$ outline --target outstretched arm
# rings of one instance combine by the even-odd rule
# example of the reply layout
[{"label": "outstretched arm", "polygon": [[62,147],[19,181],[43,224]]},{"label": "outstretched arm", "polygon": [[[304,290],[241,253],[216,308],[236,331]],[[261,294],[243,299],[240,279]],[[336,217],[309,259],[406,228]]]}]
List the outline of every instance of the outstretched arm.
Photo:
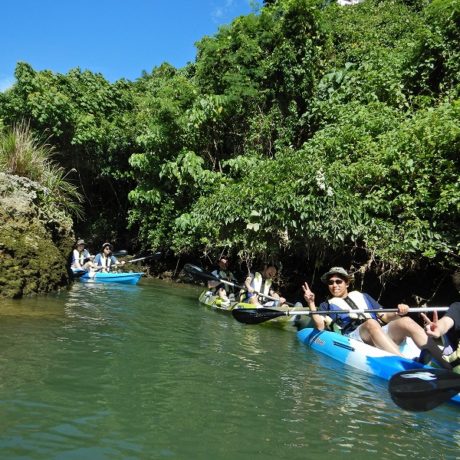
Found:
[{"label": "outstretched arm", "polygon": [[244,285],[247,291],[247,292],[252,293],[254,292],[254,290],[251,286],[252,281],[252,277],[250,276],[248,276],[245,280]]},{"label": "outstretched arm", "polygon": [[[309,309],[313,312],[317,310],[315,303],[315,294],[311,290],[307,282],[306,281],[302,287],[304,294],[304,298],[306,301]],[[325,323],[324,318],[320,315],[316,314],[312,314],[311,317],[315,325],[315,328],[319,330],[325,330]]]}]

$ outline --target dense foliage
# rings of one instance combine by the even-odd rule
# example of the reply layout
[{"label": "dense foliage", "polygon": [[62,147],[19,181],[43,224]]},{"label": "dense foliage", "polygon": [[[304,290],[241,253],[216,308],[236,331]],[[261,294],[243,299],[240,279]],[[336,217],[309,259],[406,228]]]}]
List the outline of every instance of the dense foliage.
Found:
[{"label": "dense foliage", "polygon": [[63,167],[53,161],[53,147],[37,139],[30,130],[29,126],[23,122],[13,127],[0,130],[0,171],[13,175],[27,178],[41,185],[45,191],[40,197],[41,208],[51,208],[62,211],[81,219],[83,218],[82,197],[78,190],[67,178],[68,174],[73,171],[66,172]]},{"label": "dense foliage", "polygon": [[172,248],[176,254],[216,254],[223,250],[247,260],[300,260],[314,267],[337,262],[392,271],[429,264],[449,270],[458,263],[460,212],[460,0],[366,0],[352,7],[341,7],[333,2],[310,0],[267,0],[257,13],[240,17],[211,37],[204,37],[197,45],[197,61],[180,70],[165,63],[133,82],[119,81],[111,85],[100,75],[76,69],[64,75],[35,71],[24,62],[17,65],[15,86],[0,96],[0,117],[7,126],[25,118],[35,130],[51,135],[66,168],[77,168],[89,215],[86,231],[94,237],[120,239],[128,224],[133,244],[155,248]]}]

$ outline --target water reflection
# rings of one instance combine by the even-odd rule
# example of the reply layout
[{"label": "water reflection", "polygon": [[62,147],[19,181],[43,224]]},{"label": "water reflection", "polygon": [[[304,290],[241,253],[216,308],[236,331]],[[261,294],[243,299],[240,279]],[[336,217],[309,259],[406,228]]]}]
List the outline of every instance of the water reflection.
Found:
[{"label": "water reflection", "polygon": [[297,341],[295,334],[273,328],[241,325],[228,316],[207,309],[196,303],[199,289],[143,280],[138,286],[75,284],[70,291],[40,299],[27,299],[7,308],[0,319],[0,447],[3,459],[45,459],[54,458],[103,459],[148,458],[251,459],[342,458],[348,456],[358,459],[376,455],[380,458],[458,458],[460,411],[448,404],[429,413],[413,414],[401,411],[391,402],[384,382],[343,366],[333,360],[315,353]]}]

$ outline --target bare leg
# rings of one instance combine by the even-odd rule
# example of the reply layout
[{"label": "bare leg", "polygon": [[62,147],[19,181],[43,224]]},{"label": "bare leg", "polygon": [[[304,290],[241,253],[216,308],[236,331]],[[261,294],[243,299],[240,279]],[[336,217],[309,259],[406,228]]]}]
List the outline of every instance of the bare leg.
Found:
[{"label": "bare leg", "polygon": [[399,348],[393,340],[389,336],[385,334],[380,325],[375,319],[369,319],[360,326],[359,332],[362,339],[365,343],[376,346],[376,347],[394,354],[399,356],[403,356],[400,351]]},{"label": "bare leg", "polygon": [[423,328],[414,321],[409,317],[405,316],[397,319],[389,323],[388,330],[388,334],[392,339],[395,343],[400,344],[406,337],[410,337],[419,348],[425,347],[427,343],[428,337]]},{"label": "bare leg", "polygon": [[393,341],[399,344],[407,337],[410,337],[420,349],[427,349],[438,363],[440,365],[448,369],[452,368],[442,357],[442,352],[432,338],[429,338],[421,326],[409,317],[405,316],[397,319],[389,323],[388,332]]}]

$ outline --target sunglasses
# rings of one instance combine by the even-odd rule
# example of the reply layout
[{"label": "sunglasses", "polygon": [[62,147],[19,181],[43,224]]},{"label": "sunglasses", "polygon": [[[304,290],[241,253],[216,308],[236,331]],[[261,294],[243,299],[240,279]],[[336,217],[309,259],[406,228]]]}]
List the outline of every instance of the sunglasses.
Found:
[{"label": "sunglasses", "polygon": [[344,283],[344,280],[340,279],[331,279],[329,280],[328,281],[328,285],[331,286],[335,284],[340,285]]}]

